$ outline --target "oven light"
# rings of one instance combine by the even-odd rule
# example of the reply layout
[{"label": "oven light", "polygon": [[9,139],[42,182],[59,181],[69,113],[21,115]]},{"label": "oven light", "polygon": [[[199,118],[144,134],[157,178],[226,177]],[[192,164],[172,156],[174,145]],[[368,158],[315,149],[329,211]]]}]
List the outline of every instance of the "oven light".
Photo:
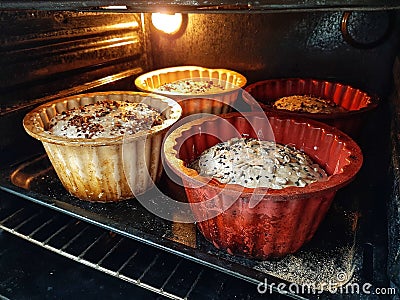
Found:
[{"label": "oven light", "polygon": [[161,13],[152,13],[152,23],[155,28],[168,34],[173,34],[178,32],[182,24],[182,14],[180,13],[171,14]]}]

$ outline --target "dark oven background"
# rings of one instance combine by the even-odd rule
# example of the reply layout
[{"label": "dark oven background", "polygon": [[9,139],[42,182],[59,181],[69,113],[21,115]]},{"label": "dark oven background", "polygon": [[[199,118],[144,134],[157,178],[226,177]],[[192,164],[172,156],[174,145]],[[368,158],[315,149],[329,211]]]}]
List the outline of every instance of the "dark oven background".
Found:
[{"label": "dark oven background", "polygon": [[[23,107],[66,95],[103,86],[108,82],[113,82],[113,88],[109,84],[106,89],[123,89],[134,90],[133,79],[139,74],[152,69],[178,65],[202,65],[208,67],[224,67],[239,71],[248,78],[249,83],[267,78],[292,77],[308,77],[334,80],[353,85],[368,92],[379,94],[385,103],[392,87],[392,69],[398,46],[399,22],[392,12],[354,12],[349,16],[348,31],[356,43],[367,44],[382,40],[377,46],[370,49],[359,49],[346,42],[341,31],[342,12],[277,13],[265,14],[189,14],[182,33],[172,36],[162,34],[151,26],[150,14],[132,13],[105,13],[46,11],[3,11],[0,18],[2,29],[0,36],[1,47],[0,102],[3,115],[11,110],[19,109],[21,114],[26,112]],[[17,127],[11,132],[5,129],[10,122],[7,117],[1,120],[2,150],[23,151],[14,147],[14,142],[24,140],[26,136],[17,120],[10,120]]]},{"label": "dark oven background", "polygon": [[[385,103],[392,85],[392,67],[398,47],[399,19],[392,16],[396,13],[380,12],[354,12],[349,16],[348,31],[355,42],[368,45],[387,36],[381,43],[371,49],[360,49],[354,47],[344,40],[341,30],[342,12],[320,12],[253,14],[189,14],[182,33],[172,36],[162,34],[151,26],[150,14],[43,11],[2,11],[0,20],[2,29],[0,35],[1,48],[0,101],[2,114],[19,108],[19,118],[27,111],[23,107],[57,97],[103,86],[107,82],[113,82],[113,88],[109,85],[104,89],[134,89],[133,79],[139,74],[152,69],[177,65],[202,65],[208,67],[224,67],[239,71],[247,77],[249,82],[276,77],[307,77],[337,80],[380,95]],[[15,141],[26,141],[18,119],[9,120],[7,116],[1,122],[2,146],[8,161],[10,150],[19,152],[25,150],[14,146]],[[16,125],[12,132],[6,129],[10,122]]]},{"label": "dark oven background", "polygon": [[[383,220],[370,227],[363,227],[367,234],[363,242],[376,244],[377,257],[372,264],[377,264],[376,279],[386,283],[386,256],[389,248],[391,264],[400,266],[395,254],[399,246],[398,239],[393,238],[387,246],[386,202],[390,200],[390,190],[392,186],[389,176],[391,151],[390,142],[391,99],[397,100],[399,95],[393,94],[393,66],[399,52],[400,34],[399,13],[395,11],[359,11],[350,13],[347,31],[351,39],[346,40],[341,29],[344,13],[340,11],[320,12],[239,13],[187,14],[182,32],[172,36],[160,33],[151,24],[149,13],[115,13],[48,11],[0,11],[0,105],[1,167],[6,167],[22,158],[42,151],[41,146],[24,133],[21,122],[24,115],[34,106],[61,96],[96,90],[135,90],[133,82],[136,76],[149,70],[178,65],[199,65],[209,67],[221,67],[239,71],[248,78],[248,83],[270,78],[295,77],[322,78],[349,84],[379,96],[382,102],[365,129],[359,141],[365,154],[367,168],[375,171],[363,176],[370,177],[364,192],[376,194],[373,203],[364,204],[364,219],[371,221],[376,215]],[[396,233],[398,215],[394,212],[388,226]],[[390,269],[388,278],[398,284],[399,273]],[[380,160],[374,159],[379,152]],[[392,210],[397,209],[394,201],[393,205]]]}]

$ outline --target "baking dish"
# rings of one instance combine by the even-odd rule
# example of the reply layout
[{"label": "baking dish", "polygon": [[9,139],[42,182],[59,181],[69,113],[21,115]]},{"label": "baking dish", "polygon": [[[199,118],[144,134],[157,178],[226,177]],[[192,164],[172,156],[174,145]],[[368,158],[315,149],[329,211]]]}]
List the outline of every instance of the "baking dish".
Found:
[{"label": "baking dish", "polygon": [[[214,69],[197,66],[177,66],[154,70],[141,75],[135,79],[135,85],[140,91],[155,93],[172,98],[178,102],[182,108],[182,116],[185,116],[198,113],[205,113],[218,114],[230,112],[247,81],[243,75],[233,70],[221,69]],[[224,87],[223,91],[217,93],[211,92],[207,92],[199,94],[193,93],[182,93],[174,91],[160,91],[159,87],[166,83],[172,83],[180,80],[211,81],[215,84]]]},{"label": "baking dish", "polygon": [[[337,191],[352,181],[362,166],[363,156],[360,148],[350,137],[335,128],[319,122],[302,118],[288,118],[281,115],[249,112],[251,113],[233,113],[217,116],[204,117],[187,123],[175,129],[166,138],[163,149],[166,163],[173,172],[182,178],[188,200],[196,220],[199,231],[218,248],[226,250],[229,254],[242,255],[257,259],[264,259],[283,256],[295,252],[305,243],[311,239],[330,206]],[[329,174],[328,180],[315,182],[303,187],[287,187],[283,189],[248,188],[235,184],[222,184],[216,180],[201,176],[194,170],[187,166],[204,151],[218,142],[245,135],[249,137],[269,140],[273,139],[278,143],[293,146],[305,152]]]},{"label": "baking dish", "polygon": [[[60,99],[46,103],[34,109],[25,116],[23,123],[26,132],[33,137],[41,141],[57,174],[65,188],[73,195],[83,200],[102,202],[118,201],[131,198],[135,195],[142,194],[152,186],[160,178],[162,171],[160,160],[161,143],[166,130],[181,117],[181,108],[174,100],[161,96],[153,94],[134,92],[122,92],[114,91],[83,94]],[[93,139],[74,138],[52,135],[47,132],[50,120],[54,116],[70,109],[103,100],[109,100],[135,102],[141,102],[156,108],[161,112],[165,119],[161,125],[154,126],[148,130],[140,131],[135,134]]]},{"label": "baking dish", "polygon": [[[336,127],[353,137],[357,137],[360,133],[365,120],[370,112],[378,106],[379,102],[378,97],[369,94],[364,91],[342,83],[316,79],[302,78],[283,78],[279,79],[271,79],[259,81],[246,86],[243,96],[243,100],[250,105],[252,111],[258,111],[263,110],[267,112],[277,112],[287,114],[288,116],[309,118],[323,122]],[[293,95],[305,95],[332,101],[345,110],[328,114],[324,113],[312,113],[291,111],[275,109],[272,105],[274,101],[282,97],[292,96]]]}]

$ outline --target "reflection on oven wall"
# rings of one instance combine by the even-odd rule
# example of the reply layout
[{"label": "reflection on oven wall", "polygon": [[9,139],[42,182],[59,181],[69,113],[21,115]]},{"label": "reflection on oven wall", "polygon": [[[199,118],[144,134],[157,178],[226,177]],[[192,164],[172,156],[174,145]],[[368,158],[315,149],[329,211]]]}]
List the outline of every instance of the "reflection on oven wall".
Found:
[{"label": "reflection on oven wall", "polygon": [[2,108],[19,105],[23,102],[45,97],[58,93],[62,90],[68,90],[104,77],[130,70],[132,74],[136,74],[146,68],[147,58],[143,43],[144,39],[140,14],[117,14],[86,12],[20,11],[0,11],[0,64],[2,71],[0,75],[0,101]]},{"label": "reflection on oven wall", "polygon": [[[309,77],[339,80],[377,94],[387,94],[391,81],[391,72],[399,41],[398,22],[393,14],[386,12],[355,12],[345,16],[343,12],[316,12],[310,13],[233,14],[192,14],[188,16],[186,28],[183,33],[174,35],[163,34],[152,27],[150,34],[154,68],[178,65],[195,65],[200,64],[210,67],[224,67],[237,70],[246,75],[250,82],[275,77]],[[341,26],[344,17],[347,17],[347,25],[344,32],[358,44],[351,45],[345,40]],[[360,49],[361,44],[371,49]]]}]

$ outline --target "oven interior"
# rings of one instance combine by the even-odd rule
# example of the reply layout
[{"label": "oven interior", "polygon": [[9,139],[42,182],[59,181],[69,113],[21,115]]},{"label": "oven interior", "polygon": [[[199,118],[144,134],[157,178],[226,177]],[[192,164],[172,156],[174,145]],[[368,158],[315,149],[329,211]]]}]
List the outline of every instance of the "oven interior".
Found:
[{"label": "oven interior", "polygon": [[[353,11],[345,8],[302,9],[297,6],[287,9],[259,11],[239,10],[234,12],[225,10],[184,12],[181,28],[174,34],[163,33],[152,25],[151,12],[131,9],[127,11],[67,10],[26,8],[27,2],[17,2],[23,9],[11,7],[0,11],[1,32],[0,129],[2,158],[0,164],[0,235],[10,233],[48,250],[122,280],[171,299],[241,299],[262,297],[256,287],[267,280],[275,294],[278,283],[317,284],[335,281],[339,273],[352,283],[368,283],[377,287],[399,286],[399,222],[397,190],[396,144],[397,138],[396,114],[400,73],[397,65],[400,37],[399,11],[394,7],[359,8]],[[115,90],[135,90],[134,79],[139,75],[150,70],[177,65],[195,65],[233,69],[245,75],[250,83],[270,78],[300,77],[325,79],[349,84],[380,97],[380,104],[366,122],[361,134],[355,138],[364,153],[364,164],[355,181],[338,193],[325,219],[312,240],[296,253],[279,260],[258,261],[229,255],[217,250],[198,233],[195,225],[166,221],[150,213],[134,200],[108,204],[84,202],[71,196],[61,185],[40,143],[29,137],[22,128],[22,117],[37,105],[61,97],[85,92]],[[295,292],[281,296],[302,299],[341,299],[341,294],[333,294],[325,289],[319,295]],[[172,193],[166,177],[159,186],[165,194],[174,198],[185,198],[183,191]],[[153,201],[163,201],[162,197],[150,193],[146,196]],[[240,107],[245,111],[249,109],[243,101]],[[6,288],[6,283],[0,286],[0,295]]]}]

